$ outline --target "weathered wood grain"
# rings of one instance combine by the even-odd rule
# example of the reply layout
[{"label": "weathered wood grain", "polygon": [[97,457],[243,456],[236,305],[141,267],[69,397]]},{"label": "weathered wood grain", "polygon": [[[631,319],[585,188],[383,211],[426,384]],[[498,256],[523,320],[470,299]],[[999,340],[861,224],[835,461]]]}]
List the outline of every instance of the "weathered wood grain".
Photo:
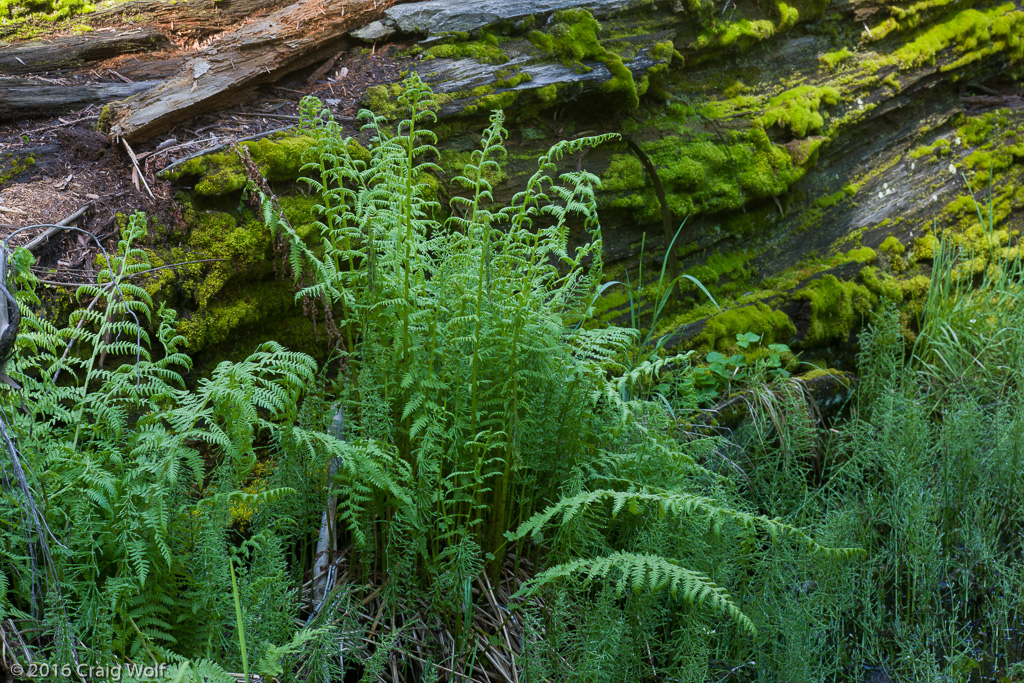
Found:
[{"label": "weathered wood grain", "polygon": [[121,55],[161,49],[169,44],[162,32],[152,27],[127,30],[107,30],[90,32],[77,36],[67,36],[44,40],[0,46],[0,73],[11,75],[28,74],[77,69],[88,63],[107,59]]},{"label": "weathered wood grain", "polygon": [[153,88],[160,81],[146,81],[131,83],[105,83],[70,86],[49,84],[45,81],[29,78],[0,77],[0,120],[7,119],[47,115],[55,111],[81,107],[91,104],[102,103],[124,98]]},{"label": "weathered wood grain", "polygon": [[145,139],[197,114],[213,110],[230,103],[254,86],[273,81],[288,73],[313,63],[330,47],[336,48],[346,32],[380,16],[396,0],[301,0],[235,30],[218,36],[206,47],[190,57],[176,75],[143,94],[112,107],[111,134],[133,142]]}]

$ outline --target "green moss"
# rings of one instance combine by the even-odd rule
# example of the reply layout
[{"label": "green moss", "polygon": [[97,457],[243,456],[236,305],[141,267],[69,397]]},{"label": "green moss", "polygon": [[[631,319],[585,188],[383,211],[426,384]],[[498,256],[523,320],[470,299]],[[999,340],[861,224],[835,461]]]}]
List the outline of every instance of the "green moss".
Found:
[{"label": "green moss", "polygon": [[[700,265],[689,268],[684,273],[697,279],[712,295],[717,300],[726,300],[731,299],[741,292],[750,288],[749,284],[755,274],[748,264],[754,256],[754,252],[736,251],[714,252]],[[695,304],[706,301],[706,296],[693,282],[683,281],[680,286],[682,290],[692,297]]]},{"label": "green moss", "polygon": [[498,73],[499,79],[495,84],[497,88],[513,88],[523,83],[532,81],[532,75],[524,71],[519,71],[511,74],[504,75],[500,72]]},{"label": "green moss", "polygon": [[775,310],[760,301],[751,305],[730,309],[717,314],[708,319],[699,333],[686,344],[702,353],[714,350],[729,354],[736,350],[736,335],[748,332],[762,335],[761,345],[773,343],[788,343],[796,333],[795,325],[784,312]]},{"label": "green moss", "polygon": [[912,254],[915,261],[928,260],[933,260],[936,247],[938,246],[938,240],[932,233],[928,233],[914,240],[914,245]]},{"label": "green moss", "polygon": [[187,339],[190,350],[196,351],[225,341],[235,330],[256,324],[273,316],[279,316],[284,312],[294,310],[294,295],[289,285],[282,281],[250,282],[234,285],[226,289],[206,308],[179,321],[178,331]]},{"label": "green moss", "polygon": [[949,155],[951,144],[949,140],[944,138],[940,138],[930,145],[925,145],[914,149],[909,152],[910,158],[915,160],[933,154],[940,157]]},{"label": "green moss", "polygon": [[799,378],[805,381],[809,381],[821,377],[833,377],[843,381],[848,381],[848,373],[832,368],[816,368],[808,372],[799,375]]},{"label": "green moss", "polygon": [[502,49],[498,38],[490,34],[485,34],[478,40],[449,42],[431,47],[423,52],[423,59],[436,59],[440,58],[457,59],[474,59],[485,64],[502,64],[509,61],[509,57]]},{"label": "green moss", "polygon": [[555,84],[550,84],[552,85],[545,86],[534,91],[535,96],[542,104],[548,104],[556,102],[558,98],[558,91]]},{"label": "green moss", "polygon": [[774,5],[777,19],[755,19],[744,17],[737,20],[725,20],[718,14],[711,14],[711,25],[702,31],[694,41],[690,44],[690,48],[699,52],[720,49],[742,50],[773,37],[779,32],[793,27],[802,19],[810,19],[820,16],[827,4],[827,0],[794,0],[789,3],[775,0]]},{"label": "green moss", "polygon": [[401,117],[402,112],[396,98],[402,93],[401,84],[394,83],[389,85],[375,85],[367,89],[363,97],[363,103],[367,108],[389,120],[395,120]]},{"label": "green moss", "polygon": [[700,35],[691,46],[699,50],[705,50],[709,48],[735,47],[740,49],[749,47],[775,35],[776,27],[771,20],[757,20],[741,19],[736,21],[718,23]]},{"label": "green moss", "polygon": [[95,130],[105,133],[109,131],[110,123],[112,116],[112,112],[109,104],[102,106],[101,112],[94,127]]},{"label": "green moss", "polygon": [[788,90],[770,99],[767,108],[759,118],[760,123],[767,128],[776,125],[789,129],[797,137],[803,138],[810,132],[816,132],[824,126],[824,117],[821,111],[823,105],[831,106],[837,104],[840,98],[839,90],[830,86],[819,87],[807,85]]},{"label": "green moss", "polygon": [[808,301],[810,309],[810,321],[801,342],[803,346],[820,347],[833,342],[845,343],[877,301],[877,297],[865,286],[852,282],[844,282],[829,273],[812,282],[791,296],[794,301]]},{"label": "green moss", "polygon": [[517,91],[504,91],[504,92],[485,95],[479,98],[475,104],[469,105],[464,108],[464,113],[470,115],[480,112],[489,112],[500,109],[506,109],[512,106],[518,97]]},{"label": "green moss", "polygon": [[320,233],[315,229],[315,223],[318,219],[317,207],[321,200],[315,196],[307,196],[301,195],[283,195],[278,197],[279,204],[287,219],[300,237],[308,242],[315,239]]},{"label": "green moss", "polygon": [[881,298],[886,298],[896,303],[903,301],[903,291],[900,286],[900,282],[888,274],[882,273],[877,269],[873,267],[866,267],[860,271],[860,277],[867,289]]},{"label": "green moss", "polygon": [[917,276],[899,281],[899,286],[904,298],[909,300],[922,301],[927,295],[929,291],[931,283],[931,279],[925,275],[917,275]]},{"label": "green moss", "polygon": [[[584,61],[602,61],[613,77],[601,86],[604,92],[614,96],[616,104],[627,109],[638,109],[640,92],[631,71],[624,63],[621,56],[606,48],[599,40],[598,34],[602,29],[601,25],[587,10],[577,8],[557,12],[553,15],[554,25],[546,32],[532,31],[528,36],[533,43],[544,52],[560,60],[567,65],[574,65],[585,70]],[[659,53],[666,53],[668,48],[664,47],[659,48]]]},{"label": "green moss", "polygon": [[[792,151],[772,144],[765,131],[759,128],[731,132],[725,140],[718,136],[697,132],[687,135],[664,134],[652,140],[638,143],[655,166],[664,187],[670,210],[677,217],[699,213],[725,211],[742,207],[752,200],[780,195],[802,176],[812,164],[819,140],[808,140],[795,155],[802,163],[796,163]],[[634,209],[634,217],[640,224],[660,220],[660,204],[638,161],[631,159],[632,154],[615,154],[602,177],[606,191],[601,195],[602,207]],[[679,125],[678,130],[685,130],[686,125]]]},{"label": "green moss", "polygon": [[203,176],[195,185],[195,190],[199,195],[212,196],[227,194],[241,190],[246,185],[246,178],[239,159],[233,154],[224,153],[209,156],[205,165]]},{"label": "green moss", "polygon": [[652,59],[656,61],[669,62],[676,60],[683,61],[683,57],[676,49],[673,41],[669,40],[657,43],[650,47],[648,53]]},{"label": "green moss", "polygon": [[19,157],[12,153],[8,153],[0,156],[0,187],[12,179],[24,173],[35,165],[35,160],[34,156]]},{"label": "green moss", "polygon": [[12,21],[20,21],[28,19],[39,19],[51,22],[94,11],[96,7],[85,0],[0,0],[0,16]]},{"label": "green moss", "polygon": [[991,142],[993,134],[997,127],[1006,127],[1009,122],[1005,111],[996,111],[969,118],[963,125],[959,127],[958,132],[963,139],[964,144],[969,147],[979,147]]},{"label": "green moss", "polygon": [[[441,148],[438,163],[448,176],[461,175],[465,173],[465,167],[472,162],[472,151],[459,151],[449,148]],[[509,179],[506,168],[487,167],[484,172],[484,177],[494,188]],[[431,176],[426,182],[436,185],[435,186],[440,197],[440,185],[436,179]],[[531,161],[535,158],[531,156]]]},{"label": "green moss", "polygon": [[737,79],[733,81],[720,92],[723,98],[732,99],[749,91],[751,89],[743,83],[743,81]]},{"label": "green moss", "polygon": [[879,247],[880,250],[891,255],[902,255],[906,249],[899,239],[893,235],[886,237]]},{"label": "green moss", "polygon": [[568,64],[579,63],[590,59],[599,60],[603,58],[607,51],[596,36],[601,30],[601,25],[588,10],[576,8],[556,12],[553,16],[554,25],[547,32],[533,31],[527,36],[542,50],[559,58]]},{"label": "green moss", "polygon": [[961,57],[940,67],[945,71],[959,68],[992,54],[999,53],[1009,60],[1019,60],[1024,57],[1024,16],[1013,3],[1006,3],[986,10],[966,9],[950,15],[944,20],[919,31],[912,40],[902,46],[892,54],[881,59],[884,63],[897,65],[902,69],[912,69],[935,63],[940,53],[952,47]]},{"label": "green moss", "polygon": [[876,251],[866,246],[849,250],[846,254],[847,259],[861,263],[868,264],[873,263],[877,258]]},{"label": "green moss", "polygon": [[[184,177],[201,176],[195,187],[196,193],[202,196],[219,196],[240,190],[246,185],[246,178],[239,157],[233,152],[223,152],[190,159],[167,175],[170,180]],[[306,136],[267,137],[257,141],[244,142],[261,173],[269,180],[275,182],[292,181],[299,177],[303,153],[313,145],[313,138]]]},{"label": "green moss", "polygon": [[857,186],[851,185],[847,185],[833,194],[821,197],[814,201],[812,205],[814,208],[826,209],[836,205],[848,198],[855,196],[858,190]]},{"label": "green moss", "polygon": [[215,263],[196,263],[181,267],[179,271],[183,288],[190,293],[201,311],[221,292],[228,280],[242,274],[252,277],[253,269],[267,264],[272,240],[267,227],[250,215],[238,221],[232,214],[216,211],[196,211],[186,210],[186,219],[192,227],[186,245],[188,258],[183,260],[223,259]]},{"label": "green moss", "polygon": [[286,136],[279,138],[265,138],[258,141],[241,143],[248,148],[253,159],[258,166],[262,174],[270,181],[288,181],[297,178],[302,165],[302,154],[313,145],[314,141],[312,137],[306,136]]},{"label": "green moss", "polygon": [[643,166],[639,159],[632,153],[625,154],[615,154],[611,157],[609,166],[601,176],[602,189],[608,192],[627,192],[645,187],[647,181]]},{"label": "green moss", "polygon": [[604,61],[613,78],[602,85],[602,91],[616,96],[616,100],[627,109],[638,109],[640,92],[631,71],[617,55],[609,54]]},{"label": "green moss", "polygon": [[852,51],[845,47],[840,50],[833,52],[820,55],[818,59],[822,66],[830,71],[835,71],[837,67],[850,59],[853,55]]},{"label": "green moss", "polygon": [[[159,271],[144,284],[148,292],[163,299],[177,298],[176,308],[186,311],[179,324],[179,331],[186,337],[191,352],[211,353],[210,347],[226,343],[238,344],[241,329],[259,330],[252,340],[281,339],[281,332],[270,333],[268,326],[287,315],[298,315],[294,302],[294,293],[290,283],[273,277],[273,239],[268,229],[251,211],[232,212],[210,209],[199,209],[185,196],[178,196],[187,229],[181,230],[155,224],[150,231],[151,244],[147,249],[152,265],[179,264],[175,268]],[[314,225],[319,201],[316,197],[281,195],[279,201],[284,214],[300,235],[312,242],[320,235]]]}]

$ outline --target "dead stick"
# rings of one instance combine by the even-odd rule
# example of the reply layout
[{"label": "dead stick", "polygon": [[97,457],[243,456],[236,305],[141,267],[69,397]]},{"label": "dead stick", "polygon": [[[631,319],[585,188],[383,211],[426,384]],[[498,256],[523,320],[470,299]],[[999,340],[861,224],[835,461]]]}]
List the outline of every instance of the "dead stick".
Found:
[{"label": "dead stick", "polygon": [[150,189],[148,184],[142,171],[138,164],[138,160],[132,149],[126,140],[122,138],[121,141],[133,164],[134,170],[141,181],[143,186],[150,197],[155,200],[155,197]]},{"label": "dead stick", "polygon": [[56,233],[61,231],[62,227],[68,226],[82,216],[94,206],[93,202],[89,202],[74,213],[53,226],[49,228],[25,245],[25,248],[31,252],[43,244]]},{"label": "dead stick", "polygon": [[253,141],[265,138],[275,133],[284,132],[292,129],[295,126],[287,126],[280,128],[266,131],[249,136],[225,142],[200,151],[187,157],[178,160],[161,169],[157,174],[158,176],[164,174],[180,165],[181,165],[192,159],[201,157],[205,155],[220,151],[230,146],[239,142]]}]

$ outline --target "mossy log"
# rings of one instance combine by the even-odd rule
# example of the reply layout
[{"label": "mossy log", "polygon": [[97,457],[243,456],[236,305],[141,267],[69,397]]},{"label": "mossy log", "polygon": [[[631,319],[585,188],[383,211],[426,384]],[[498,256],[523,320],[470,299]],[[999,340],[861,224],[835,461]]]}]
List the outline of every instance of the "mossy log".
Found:
[{"label": "mossy log", "polygon": [[[681,348],[731,351],[737,334],[750,331],[842,364],[851,357],[857,330],[884,298],[897,301],[909,337],[927,289],[934,246],[943,234],[967,250],[991,244],[1019,256],[1017,241],[1024,221],[1024,112],[1018,106],[1024,69],[1024,10],[1021,2],[945,0],[879,3],[815,0],[728,3],[692,0],[622,4],[610,12],[552,9],[539,0],[482,21],[478,5],[465,7],[466,33],[446,33],[460,4],[435,0],[396,7],[378,22],[399,40],[421,39],[405,59],[439,94],[441,188],[468,161],[490,109],[504,108],[510,130],[507,165],[494,179],[496,202],[506,201],[535,169],[537,156],[553,142],[575,135],[618,132],[629,138],[650,161],[646,165],[625,142],[607,144],[565,161],[564,169],[584,168],[599,175],[605,270],[609,280],[638,282],[638,265],[644,264],[639,300],[615,286],[596,305],[600,321],[628,322],[630,305],[639,306],[639,323],[647,328],[667,243],[663,225],[666,208],[675,225],[685,222],[675,246],[680,272],[700,279],[724,310],[718,311],[697,288],[685,282],[655,325]],[[225,163],[194,163],[180,178],[207,202],[239,190]],[[363,103],[392,119],[399,117],[397,81],[370,88]],[[998,230],[986,237],[970,191],[983,206],[991,199]],[[445,23],[400,24],[397,10],[422,18],[443,5]],[[983,272],[988,262],[980,255],[971,273]],[[664,192],[656,193],[652,167]]]},{"label": "mossy log", "polygon": [[225,106],[252,88],[313,63],[327,51],[338,49],[339,41],[350,29],[378,18],[395,0],[301,0],[217,37],[207,46],[187,59],[177,74],[146,93],[118,104],[112,111],[110,131],[113,135],[133,142],[161,132],[197,114]]},{"label": "mossy log", "polygon": [[147,27],[127,30],[105,30],[89,32],[83,34],[9,45],[0,45],[0,72],[11,75],[33,74],[74,70],[86,64],[122,55],[154,50],[170,45],[162,32],[155,28]]},{"label": "mossy log", "polygon": [[603,18],[617,12],[652,4],[647,0],[476,0],[470,3],[463,0],[430,0],[398,5],[387,11],[383,23],[401,33],[434,36],[474,31],[503,22],[510,23],[552,14],[557,11],[576,9],[586,10],[597,18]]},{"label": "mossy log", "polygon": [[[531,169],[528,161],[546,144],[573,131],[621,132],[633,139],[653,164],[666,193],[661,198],[642,161],[623,143],[588,152],[585,166],[601,174],[605,257],[610,279],[623,280],[643,256],[647,272],[656,278],[668,242],[659,224],[666,203],[677,225],[687,219],[675,250],[685,273],[701,279],[727,311],[718,314],[695,287],[677,299],[657,326],[686,348],[729,350],[738,332],[754,331],[803,349],[846,349],[870,311],[885,297],[901,302],[908,334],[926,291],[931,241],[945,231],[967,248],[984,242],[968,182],[983,205],[991,196],[1004,248],[1013,246],[1022,227],[1024,116],[1016,107],[1024,65],[1024,11],[1020,2],[900,2],[889,4],[819,1],[792,3],[737,3],[724,14],[707,2],[651,3],[601,18],[597,27],[578,14],[562,12],[491,25],[457,38],[429,35],[413,67],[442,94],[442,115],[466,118],[499,106],[511,111],[513,161],[496,196],[513,191]],[[631,303],[624,295],[598,305],[604,320],[626,321]],[[377,88],[366,101],[376,111],[393,114],[387,88]],[[633,81],[600,68],[619,57]],[[453,126],[449,147],[466,148],[458,130],[473,130],[469,123]],[[633,87],[639,104],[623,96]],[[555,75],[550,81],[533,77],[542,72]],[[889,237],[901,252],[883,247]]]}]

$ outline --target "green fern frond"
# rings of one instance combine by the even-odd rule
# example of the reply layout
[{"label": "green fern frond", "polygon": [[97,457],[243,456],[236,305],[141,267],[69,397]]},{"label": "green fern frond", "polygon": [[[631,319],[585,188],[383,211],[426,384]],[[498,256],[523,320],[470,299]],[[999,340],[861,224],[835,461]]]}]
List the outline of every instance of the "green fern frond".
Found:
[{"label": "green fern frond", "polygon": [[582,559],[554,566],[542,572],[520,588],[512,598],[521,598],[536,592],[541,588],[562,579],[583,575],[585,584],[596,581],[615,581],[617,596],[626,592],[654,594],[667,589],[673,598],[680,598],[693,605],[714,610],[728,617],[749,634],[758,632],[754,624],[731,599],[726,591],[718,586],[705,575],[680,566],[675,562],[659,556],[621,552],[617,552],[605,557]]}]

